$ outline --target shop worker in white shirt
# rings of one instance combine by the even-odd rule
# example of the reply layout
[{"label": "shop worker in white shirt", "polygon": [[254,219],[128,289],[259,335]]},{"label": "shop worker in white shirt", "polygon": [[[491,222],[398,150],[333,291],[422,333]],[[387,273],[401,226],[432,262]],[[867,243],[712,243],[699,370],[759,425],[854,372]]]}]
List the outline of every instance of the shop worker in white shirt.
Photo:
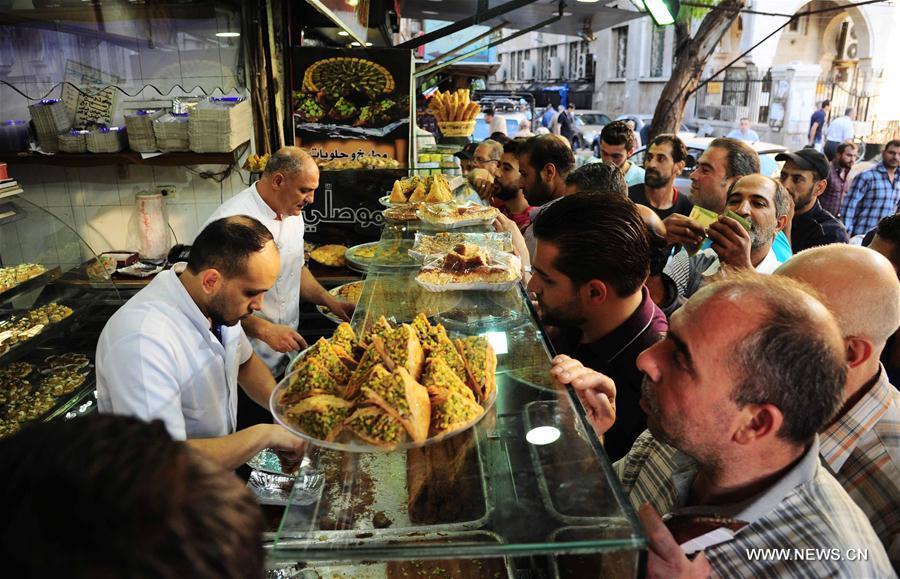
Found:
[{"label": "shop worker in white shirt", "polygon": [[353,304],[336,299],[323,288],[304,264],[304,224],[302,212],[306,205],[312,203],[319,183],[319,170],[313,159],[303,150],[297,147],[283,147],[271,156],[261,179],[220,206],[212,215],[207,222],[233,215],[248,215],[258,220],[271,232],[281,256],[280,272],[274,286],[267,291],[260,311],[242,322],[254,350],[276,376],[284,372],[288,359],[287,353],[304,348],[308,345],[298,331],[301,300],[326,307],[348,322],[354,308]]},{"label": "shop worker in white shirt", "polygon": [[102,413],[130,415],[146,420],[162,419],[172,437],[189,443],[229,469],[236,468],[263,448],[272,448],[298,459],[305,444],[278,424],[260,424],[237,432],[237,384],[259,405],[266,407],[276,379],[261,358],[254,353],[240,323],[262,307],[263,296],[274,285],[279,273],[279,253],[269,230],[252,218],[241,216],[218,220],[207,226],[195,240],[187,263],[161,273],[110,318],[100,336],[96,355],[98,407]]}]

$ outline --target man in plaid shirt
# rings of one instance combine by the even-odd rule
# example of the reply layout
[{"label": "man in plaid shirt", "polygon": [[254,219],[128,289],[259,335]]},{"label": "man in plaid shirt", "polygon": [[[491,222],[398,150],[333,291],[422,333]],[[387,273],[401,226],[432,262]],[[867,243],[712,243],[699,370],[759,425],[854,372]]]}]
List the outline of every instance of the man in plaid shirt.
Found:
[{"label": "man in plaid shirt", "polygon": [[[640,355],[637,364],[645,375],[641,405],[648,414],[648,429],[615,467],[632,505],[636,507],[649,542],[648,577],[662,577],[895,577],[889,560],[868,519],[819,460],[819,440],[817,433],[841,405],[847,373],[845,345],[833,316],[799,284],[782,276],[765,276],[753,273],[733,276],[703,288],[672,316],[668,336]],[[576,361],[558,356],[552,372],[556,380],[574,386],[596,433],[602,435],[615,420],[615,385],[607,377],[584,368]],[[701,528],[680,528],[678,542],[657,512],[715,523]]]},{"label": "man in plaid shirt", "polygon": [[875,228],[881,219],[896,212],[900,198],[900,181],[895,172],[900,162],[900,140],[894,139],[885,145],[882,155],[882,163],[856,176],[842,204],[841,215],[850,236],[863,235]]},{"label": "man in plaid shirt", "polygon": [[844,404],[840,411],[820,433],[820,455],[848,493],[866,514],[887,551],[895,568],[900,568],[900,393],[889,381],[879,359],[888,339],[900,325],[900,283],[890,261],[873,250],[854,246],[831,246],[814,248],[800,253],[776,271],[777,275],[784,275],[816,288],[836,318],[844,335],[849,362]]}]

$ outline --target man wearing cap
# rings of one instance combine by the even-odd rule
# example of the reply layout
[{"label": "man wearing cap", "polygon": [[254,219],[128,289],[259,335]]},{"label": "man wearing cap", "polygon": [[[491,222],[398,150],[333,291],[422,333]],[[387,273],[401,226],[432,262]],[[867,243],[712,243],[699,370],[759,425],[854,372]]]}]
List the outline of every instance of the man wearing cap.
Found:
[{"label": "man wearing cap", "polygon": [[477,143],[468,143],[464,148],[454,153],[454,156],[460,159],[461,171],[463,176],[467,176],[469,172],[473,167],[474,152],[478,145]]},{"label": "man wearing cap", "polygon": [[794,201],[795,208],[791,228],[791,243],[794,253],[813,247],[835,243],[846,243],[850,240],[846,230],[840,221],[821,207],[818,198],[825,190],[828,184],[829,164],[824,154],[811,148],[804,148],[795,152],[781,153],[776,156],[776,160],[784,162],[780,179]]}]

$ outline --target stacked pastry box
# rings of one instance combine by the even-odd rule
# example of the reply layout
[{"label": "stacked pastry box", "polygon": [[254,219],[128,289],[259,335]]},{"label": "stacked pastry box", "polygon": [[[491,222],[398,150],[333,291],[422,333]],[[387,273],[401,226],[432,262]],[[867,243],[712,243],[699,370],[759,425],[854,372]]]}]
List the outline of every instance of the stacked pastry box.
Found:
[{"label": "stacked pastry box", "polygon": [[415,244],[410,250],[411,256],[422,261],[423,265],[415,281],[429,291],[436,292],[458,290],[470,290],[507,291],[516,286],[521,278],[521,261],[512,252],[511,236],[507,233],[468,233],[442,232],[431,235],[420,232],[416,234]]}]

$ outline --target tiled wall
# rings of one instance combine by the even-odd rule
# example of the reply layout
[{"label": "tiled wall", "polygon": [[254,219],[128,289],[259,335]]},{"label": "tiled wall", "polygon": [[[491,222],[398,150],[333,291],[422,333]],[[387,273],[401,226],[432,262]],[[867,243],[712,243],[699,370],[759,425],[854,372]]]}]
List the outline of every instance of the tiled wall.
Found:
[{"label": "tiled wall", "polygon": [[[134,194],[143,191],[154,191],[158,185],[175,185],[177,196],[167,202],[170,223],[178,242],[192,242],[200,226],[219,204],[247,186],[248,173],[233,173],[220,184],[203,178],[182,167],[151,167],[134,165],[68,168],[46,165],[18,165],[13,162],[7,167],[11,176],[21,181],[25,199],[59,217],[59,223],[39,210],[29,211],[28,219],[0,227],[0,259],[5,265],[30,260],[73,266],[90,256],[89,251],[79,249],[73,230],[97,253],[115,249],[137,249],[137,238],[129,239],[129,224],[134,213]],[[226,12],[227,8],[217,8],[209,17],[180,20],[168,17],[163,7],[146,20],[147,11],[135,12],[135,19],[114,18],[105,23],[104,31],[146,42],[131,46],[104,41],[96,42],[53,29],[0,26],[0,77],[31,96],[41,96],[63,78],[67,60],[82,63],[122,79],[119,85],[133,95],[143,84],[153,84],[166,93],[177,83],[189,89],[198,84],[209,94],[219,87],[229,89],[239,84],[238,41],[217,39],[214,33],[234,29],[237,21]],[[30,102],[7,87],[0,84],[0,119],[28,118],[27,107]],[[129,97],[120,95],[114,122],[121,122],[123,108],[128,108]],[[225,169],[221,165],[192,167],[193,171],[217,173]],[[146,88],[135,100],[159,99],[157,92]],[[96,24],[80,21],[67,24],[96,29]],[[60,96],[58,88],[50,97]],[[173,95],[184,94],[176,89]]]},{"label": "tiled wall", "polygon": [[[83,168],[28,165],[10,167],[10,173],[21,182],[27,201],[45,209],[79,234],[92,251],[99,253],[110,250],[137,249],[136,238],[131,234],[135,194],[144,191],[154,191],[157,186],[175,186],[176,196],[166,202],[169,220],[174,236],[173,241],[190,243],[203,223],[221,203],[247,187],[248,173],[235,171],[220,183],[199,176],[182,167],[152,167],[132,165]],[[12,234],[1,226],[2,251],[16,253],[12,246],[21,245],[22,260],[31,261],[45,254],[47,259],[52,261],[53,254],[52,241],[56,241],[59,264],[71,266],[85,257],[64,249],[74,237],[59,224],[47,223],[53,220],[42,217],[40,211],[34,211],[29,220],[15,223],[17,238],[7,237]],[[197,172],[219,172],[221,165],[191,167]],[[0,255],[5,263],[14,263],[16,255]]]}]

